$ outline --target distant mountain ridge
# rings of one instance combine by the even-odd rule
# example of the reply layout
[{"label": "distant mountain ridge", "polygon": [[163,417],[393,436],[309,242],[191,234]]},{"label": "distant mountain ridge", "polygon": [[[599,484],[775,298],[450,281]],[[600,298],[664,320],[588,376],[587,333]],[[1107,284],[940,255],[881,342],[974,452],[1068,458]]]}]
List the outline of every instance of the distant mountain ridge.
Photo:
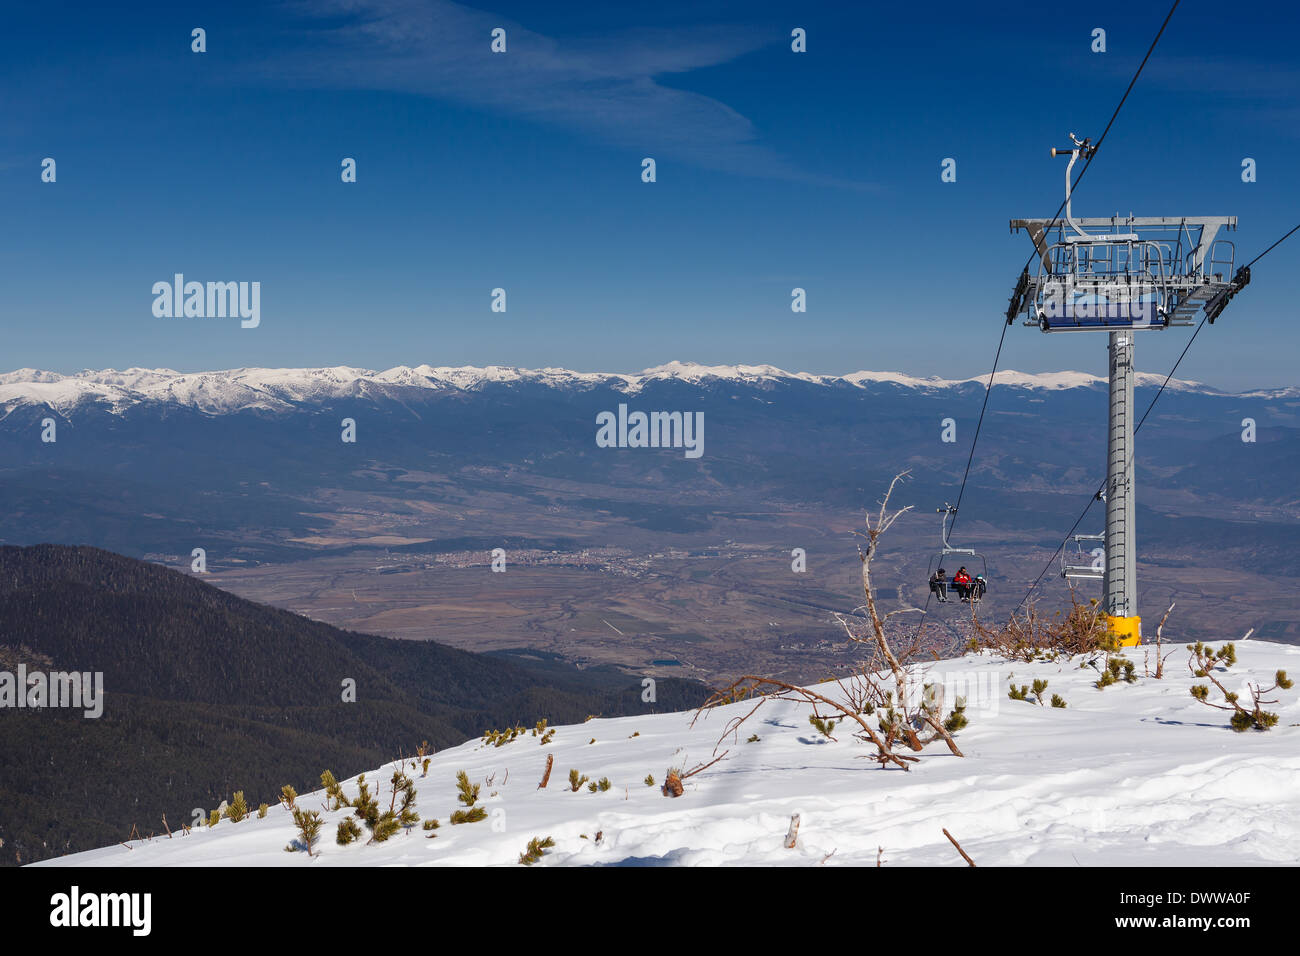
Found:
[{"label": "distant mountain ridge", "polygon": [[[91,402],[118,415],[137,405],[170,405],[215,414],[251,410],[274,413],[341,399],[399,400],[413,392],[479,391],[487,387],[529,384],[573,392],[607,389],[634,396],[650,384],[669,381],[701,386],[724,382],[761,387],[789,383],[865,389],[887,385],[930,392],[987,385],[987,376],[953,380],[884,371],[858,371],[839,376],[787,371],[770,365],[707,365],[676,361],[634,373],[580,372],[559,368],[397,366],[381,371],[345,366],[318,368],[248,368],[182,373],[169,369],[89,370],[68,374],[26,368],[0,374],[0,417],[21,406],[45,406],[62,413]],[[995,385],[1045,391],[1105,388],[1105,378],[1082,372],[1023,373],[1005,369],[997,373]],[[1214,395],[1227,394],[1198,382],[1173,379],[1168,389]],[[1139,387],[1160,386],[1165,376],[1138,372]],[[1284,389],[1248,393],[1264,396]]]}]

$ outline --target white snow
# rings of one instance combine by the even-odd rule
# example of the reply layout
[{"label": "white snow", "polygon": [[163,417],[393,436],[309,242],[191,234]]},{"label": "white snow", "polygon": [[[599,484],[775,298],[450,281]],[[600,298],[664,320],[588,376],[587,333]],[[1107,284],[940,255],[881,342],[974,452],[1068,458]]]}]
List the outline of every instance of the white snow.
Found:
[{"label": "white snow", "polygon": [[[500,366],[472,367],[399,366],[383,371],[346,367],[282,369],[252,368],[183,373],[168,369],[86,370],[70,375],[28,368],[0,374],[0,409],[6,414],[21,405],[47,406],[64,414],[87,402],[100,403],[115,414],[142,403],[164,403],[193,408],[212,415],[250,409],[285,412],[294,406],[410,388],[433,390],[475,390],[490,384],[530,382],[558,389],[589,389],[603,386],[634,394],[653,381],[675,380],[698,385],[713,381],[756,383],[796,381],[826,386],[842,383],[861,388],[884,382],[915,389],[946,389],[973,383],[986,386],[987,376],[955,380],[916,377],[894,372],[859,371],[840,376],[790,372],[768,365],[709,366],[675,361],[636,373],[578,372],[560,368],[526,369]],[[1105,387],[1105,379],[1081,372],[1027,373],[1005,370],[998,372],[995,385],[1047,390]],[[1173,380],[1169,389],[1214,392],[1196,382]],[[1163,376],[1139,372],[1138,385],[1161,385]]]},{"label": "white snow", "polygon": [[[267,817],[134,842],[47,861],[44,865],[164,866],[515,865],[529,838],[551,836],[557,843],[539,865],[623,864],[875,865],[881,846],[885,866],[965,865],[941,832],[946,827],[979,865],[1271,865],[1300,863],[1300,692],[1278,691],[1280,724],[1269,732],[1234,733],[1226,715],[1191,699],[1186,649],[1179,647],[1169,660],[1167,677],[1095,689],[1096,672],[1074,660],[1024,665],[981,654],[927,665],[926,680],[987,688],[969,702],[970,726],[956,735],[963,759],[932,743],[909,772],[879,769],[843,724],[829,743],[807,723],[808,705],[769,701],[719,749],[730,751],[721,762],[686,780],[684,796],[673,799],[659,792],[667,768],[707,763],[728,719],[748,712],[751,702],[716,709],[690,727],[694,713],[649,714],[560,727],[549,746],[529,734],[496,749],[476,740],[434,755],[426,779],[415,775],[420,816],[441,820],[434,840],[417,827],[382,844],[339,847],[333,838],[338,821],[350,811],[325,812],[318,858],[283,851],[295,833],[289,812],[276,805]],[[1239,663],[1219,678],[1234,690],[1248,677],[1270,683],[1276,669],[1300,670],[1300,648],[1266,642],[1237,642]],[[483,786],[480,802],[492,815],[482,822],[451,826],[457,770]],[[1063,710],[1006,697],[1011,674],[1018,685],[1041,677],[1069,703]],[[607,793],[568,790],[568,769],[614,783]],[[392,764],[367,774],[387,804]],[[802,815],[796,849],[781,846],[792,814]],[[537,789],[548,753],[556,757],[548,789]],[[299,806],[321,810],[323,792],[299,796]],[[1143,649],[1129,653],[1143,673]],[[349,796],[357,792],[355,778],[343,783]],[[248,793],[253,804],[272,795]]]}]

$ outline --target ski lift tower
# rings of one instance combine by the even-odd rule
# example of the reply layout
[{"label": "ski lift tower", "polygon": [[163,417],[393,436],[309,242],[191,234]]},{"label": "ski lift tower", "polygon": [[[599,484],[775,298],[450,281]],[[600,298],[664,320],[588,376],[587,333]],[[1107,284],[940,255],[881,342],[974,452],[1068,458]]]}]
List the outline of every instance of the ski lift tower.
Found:
[{"label": "ski lift tower", "polygon": [[1109,426],[1105,504],[1103,591],[1108,624],[1125,647],[1140,643],[1142,626],[1137,612],[1134,453],[1134,341],[1136,332],[1192,325],[1197,311],[1203,308],[1211,325],[1230,299],[1250,281],[1247,266],[1233,275],[1235,248],[1229,240],[1217,238],[1220,230],[1236,230],[1236,217],[1148,217],[1074,218],[1070,198],[1073,168],[1079,157],[1090,158],[1097,148],[1071,134],[1072,148],[1050,150],[1053,157],[1066,155],[1064,219],[1012,219],[1011,232],[1028,231],[1039,261],[1036,276],[1025,268],[1013,293],[1006,315],[1009,325],[1023,314],[1025,326],[1036,326],[1044,333],[1090,331],[1109,334]]}]

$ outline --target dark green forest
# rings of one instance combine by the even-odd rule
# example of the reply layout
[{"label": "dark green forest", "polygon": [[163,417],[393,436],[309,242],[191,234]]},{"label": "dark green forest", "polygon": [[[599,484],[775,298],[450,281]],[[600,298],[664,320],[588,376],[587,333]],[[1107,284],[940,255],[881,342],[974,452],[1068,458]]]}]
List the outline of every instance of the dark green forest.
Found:
[{"label": "dark green forest", "polygon": [[[0,708],[0,864],[21,864],[122,841],[135,825],[141,835],[163,832],[163,813],[174,830],[243,789],[250,804],[275,803],[282,784],[304,792],[319,788],[320,771],[329,767],[340,779],[371,769],[428,741],[436,749],[454,746],[496,727],[546,718],[553,724],[580,722],[590,715],[615,716],[692,708],[706,697],[703,684],[679,679],[658,679],[655,704],[642,703],[640,680],[613,668],[578,669],[553,659],[534,661],[519,655],[478,655],[431,642],[400,641],[350,632],[236,597],[184,573],[90,547],[0,547],[0,670],[103,672],[104,714],[91,720],[79,710]],[[343,703],[343,681],[356,681],[356,702]]]}]

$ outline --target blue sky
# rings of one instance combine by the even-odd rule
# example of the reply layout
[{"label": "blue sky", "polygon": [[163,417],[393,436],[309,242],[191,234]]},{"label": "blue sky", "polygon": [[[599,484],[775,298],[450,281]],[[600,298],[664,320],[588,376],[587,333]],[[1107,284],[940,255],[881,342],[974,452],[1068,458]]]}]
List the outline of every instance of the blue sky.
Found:
[{"label": "blue sky", "polygon": [[[990,14],[971,4],[683,3],[642,4],[333,0],[277,4],[8,5],[0,17],[0,271],[4,369],[164,366],[185,370],[263,365],[499,364],[630,371],[676,359],[842,373],[866,367],[963,378],[988,372],[1006,299],[1031,246],[1007,231],[1008,218],[1052,215],[1062,196],[1063,162],[1047,155],[1071,131],[1097,138],[1168,7],[1164,3],[1008,4]],[[1238,215],[1238,262],[1251,257],[1300,220],[1296,151],[1300,144],[1300,13],[1283,4],[1183,2],[1076,197],[1076,215]],[[1251,286],[1194,345],[1179,374],[1229,389],[1297,383],[1300,237],[1262,261]],[[237,321],[154,318],[150,287],[180,271],[189,279],[261,281],[261,326],[242,330]],[[1105,372],[1105,336],[1048,336],[1017,326],[1008,332],[1003,368]],[[1166,372],[1190,333],[1176,329],[1139,338],[1138,367]],[[807,289],[808,313],[790,312],[790,289]],[[358,182],[340,183],[341,158],[357,159]],[[208,53],[190,52],[191,28],[206,28]],[[807,30],[808,53],[790,52],[791,28]],[[508,312],[489,311],[492,288],[507,289]],[[489,32],[506,28],[507,53],[491,54]],[[58,182],[40,182],[41,159],[56,158]],[[1107,29],[1107,53],[1090,52],[1092,28]],[[641,159],[656,158],[658,182],[641,183]],[[957,159],[957,182],[939,181],[943,158]],[[1257,160],[1258,182],[1241,182],[1242,158]]]}]

